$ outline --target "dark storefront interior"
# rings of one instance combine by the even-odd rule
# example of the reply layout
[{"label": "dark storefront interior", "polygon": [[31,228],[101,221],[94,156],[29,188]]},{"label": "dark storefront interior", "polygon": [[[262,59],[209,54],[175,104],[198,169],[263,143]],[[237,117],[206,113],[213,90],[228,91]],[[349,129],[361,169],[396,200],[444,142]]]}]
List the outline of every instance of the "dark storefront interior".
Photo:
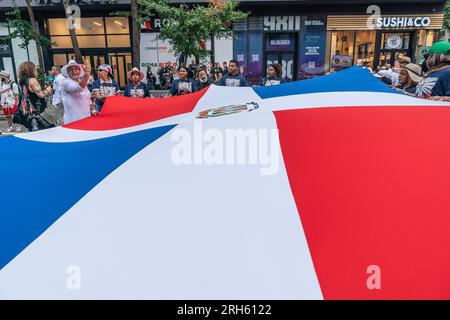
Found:
[{"label": "dark storefront interior", "polygon": [[[245,1],[241,2],[241,9],[252,12],[246,22],[233,26],[238,38],[233,45],[234,58],[245,66],[247,77],[254,83],[265,75],[267,66],[271,63],[277,62],[282,65],[283,77],[287,80],[303,79],[366,62],[371,66],[392,64],[397,57],[404,55],[412,57],[414,62],[425,49],[438,39],[442,24],[442,10],[445,0],[419,1],[378,1],[381,15],[403,16],[412,17],[420,16],[433,17],[433,24],[440,27],[433,28],[390,28],[369,30],[361,25],[371,15],[367,13],[368,6],[374,3],[370,1],[294,1],[271,2],[269,6],[267,1]],[[340,17],[331,28],[328,24],[330,20],[333,24],[333,16]],[[355,25],[353,19],[358,20]]]}]

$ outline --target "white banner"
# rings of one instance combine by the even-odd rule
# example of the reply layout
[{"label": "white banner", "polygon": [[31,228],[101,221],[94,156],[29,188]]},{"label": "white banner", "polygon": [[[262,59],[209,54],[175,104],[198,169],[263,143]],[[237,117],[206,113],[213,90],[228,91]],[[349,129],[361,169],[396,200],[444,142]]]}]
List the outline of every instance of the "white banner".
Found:
[{"label": "white banner", "polygon": [[160,67],[169,66],[178,67],[177,63],[177,59],[172,51],[171,53],[172,47],[168,41],[161,40],[157,39],[158,33],[141,33],[140,46],[141,48],[140,53],[141,69],[144,73],[147,72],[148,65],[150,65],[152,72],[156,75],[157,79],[157,83],[159,83],[159,78],[157,74]]},{"label": "white banner", "polygon": [[[168,41],[164,40],[157,39],[158,33],[154,32],[149,33],[141,33],[140,44],[140,52],[141,70],[146,73],[148,65],[150,65],[152,72],[156,75],[157,81],[156,83],[159,84],[159,78],[157,74],[160,67],[169,66],[173,66],[176,70],[178,67],[178,63],[177,58],[172,50],[172,47]],[[195,58],[192,57],[187,59],[187,65],[195,62]],[[207,48],[210,47],[210,41],[207,41]]]}]

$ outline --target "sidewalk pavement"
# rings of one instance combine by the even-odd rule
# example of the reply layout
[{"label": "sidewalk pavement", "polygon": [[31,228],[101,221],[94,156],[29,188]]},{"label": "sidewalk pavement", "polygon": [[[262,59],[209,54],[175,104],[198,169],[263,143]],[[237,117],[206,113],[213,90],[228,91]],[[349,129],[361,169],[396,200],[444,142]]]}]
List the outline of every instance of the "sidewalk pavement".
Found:
[{"label": "sidewalk pavement", "polygon": [[[0,117],[0,137],[5,136],[13,135],[17,133],[9,133],[7,132],[8,126],[6,120],[2,117]],[[22,125],[22,129],[20,133],[29,131],[24,127]]]},{"label": "sidewalk pavement", "polygon": [[[42,114],[43,117],[48,121],[58,126],[62,124],[63,123],[63,119],[64,111],[62,107],[63,106],[54,106],[49,103],[48,104],[45,110]],[[3,136],[12,135],[9,133],[7,133],[8,126],[3,114],[0,111],[0,133],[1,131],[0,137]],[[29,131],[23,126],[21,126],[21,130],[20,133],[27,132]],[[17,125],[13,126],[17,127]],[[16,133],[11,133],[14,134]]]}]

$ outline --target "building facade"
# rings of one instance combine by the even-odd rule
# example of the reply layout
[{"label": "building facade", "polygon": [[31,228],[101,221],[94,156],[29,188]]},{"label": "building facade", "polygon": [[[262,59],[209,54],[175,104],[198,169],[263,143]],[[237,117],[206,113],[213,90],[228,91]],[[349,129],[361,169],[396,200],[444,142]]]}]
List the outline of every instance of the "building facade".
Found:
[{"label": "building facade", "polygon": [[289,80],[305,79],[354,65],[360,65],[366,62],[372,67],[394,63],[395,59],[402,56],[408,56],[415,62],[420,62],[421,55],[431,44],[444,36],[442,29],[444,16],[442,11],[446,0],[414,1],[377,1],[375,7],[373,1],[287,1],[242,1],[240,8],[251,12],[247,20],[233,26],[237,37],[233,44],[233,56],[246,67],[247,76],[254,82],[263,76],[268,65],[275,62],[282,65],[283,77]]},{"label": "building facade", "polygon": [[[304,0],[260,1],[240,0],[240,10],[251,12],[247,19],[233,25],[235,39],[208,39],[206,45],[212,61],[223,62],[234,58],[242,64],[247,78],[255,83],[264,76],[268,65],[278,62],[282,65],[283,77],[289,80],[304,79],[366,62],[373,67],[393,62],[398,57],[404,55],[411,57],[413,61],[419,62],[421,53],[440,37],[444,37],[442,30],[444,0],[405,0],[377,1],[379,6],[373,7],[373,1],[353,0],[330,1],[326,0]],[[122,87],[126,85],[126,71],[132,67],[132,37],[131,18],[116,16],[115,12],[130,10],[130,0],[73,0],[69,3],[79,5],[81,16],[80,24],[76,31],[78,40],[83,56],[90,59],[94,68],[102,63],[109,63],[113,68],[116,78]],[[43,50],[45,68],[49,69],[53,65],[65,65],[74,55],[66,23],[62,0],[32,0],[33,9],[41,33],[47,36],[55,44]],[[168,42],[156,39],[162,21],[157,18],[142,26],[140,55],[142,68],[151,67],[154,72],[161,66],[169,64],[176,65],[176,59]],[[0,67],[15,75],[20,63],[27,60],[38,62],[36,48],[33,42],[27,48],[21,48],[19,38],[0,43]],[[0,39],[9,33],[5,13],[12,7],[12,0],[0,0]],[[27,19],[25,0],[15,0],[18,6]],[[173,0],[174,6],[181,2],[196,3],[205,1],[183,1]]]},{"label": "building facade", "polygon": [[[81,0],[69,2],[79,6],[81,17],[79,25],[76,29],[77,38],[83,57],[89,59],[94,67],[106,62],[111,64],[117,79],[123,87],[126,83],[126,72],[132,64],[131,55],[131,34],[130,19],[126,17],[114,16],[115,12],[129,9],[129,1],[117,0],[112,2],[107,0]],[[49,69],[53,65],[64,65],[75,56],[67,25],[62,0],[32,0],[33,11],[41,33],[45,35],[52,41],[52,45],[43,49],[45,69]],[[27,60],[38,62],[35,44],[31,43],[28,48],[22,49],[16,41],[12,41],[11,46],[13,64],[15,74],[20,63]],[[24,17],[27,18],[26,9],[26,4],[16,0],[17,5],[24,13]],[[6,21],[2,19],[0,28],[3,34],[8,31]]]}]

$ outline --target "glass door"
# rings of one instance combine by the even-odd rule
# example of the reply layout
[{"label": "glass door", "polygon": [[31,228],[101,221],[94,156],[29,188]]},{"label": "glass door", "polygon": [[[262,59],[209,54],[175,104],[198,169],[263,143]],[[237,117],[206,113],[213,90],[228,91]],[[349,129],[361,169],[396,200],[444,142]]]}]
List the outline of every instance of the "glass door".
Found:
[{"label": "glass door", "polygon": [[[105,62],[105,55],[104,53],[96,52],[92,52],[94,53],[86,52],[82,57],[84,62],[85,59],[89,59],[93,71],[97,70],[97,68],[100,64],[104,64]],[[53,56],[53,64],[56,65],[61,66],[61,67],[67,64],[69,60],[76,60],[75,58],[75,54],[71,52],[67,53],[54,53]]]},{"label": "glass door", "polygon": [[281,65],[282,69],[282,78],[288,81],[292,81],[296,79],[296,72],[294,72],[296,62],[295,58],[297,57],[296,51],[297,45],[297,35],[293,33],[267,33],[265,36],[265,63],[266,71],[270,64],[277,63]]},{"label": "glass door", "polygon": [[280,52],[271,52],[266,55],[266,64],[267,68],[272,64],[277,63],[281,65],[282,69],[282,73],[281,77],[288,81],[293,81],[294,79],[294,53]]},{"label": "glass door", "polygon": [[92,55],[82,57],[85,58],[83,59],[89,58],[91,64],[92,70],[97,70],[97,69],[101,64],[105,64],[105,58],[104,54],[100,55],[96,54],[92,54]]},{"label": "glass door", "polygon": [[109,61],[112,68],[114,76],[116,80],[119,84],[122,89],[125,87],[128,81],[127,76],[127,71],[132,69],[131,53],[109,53]]}]

